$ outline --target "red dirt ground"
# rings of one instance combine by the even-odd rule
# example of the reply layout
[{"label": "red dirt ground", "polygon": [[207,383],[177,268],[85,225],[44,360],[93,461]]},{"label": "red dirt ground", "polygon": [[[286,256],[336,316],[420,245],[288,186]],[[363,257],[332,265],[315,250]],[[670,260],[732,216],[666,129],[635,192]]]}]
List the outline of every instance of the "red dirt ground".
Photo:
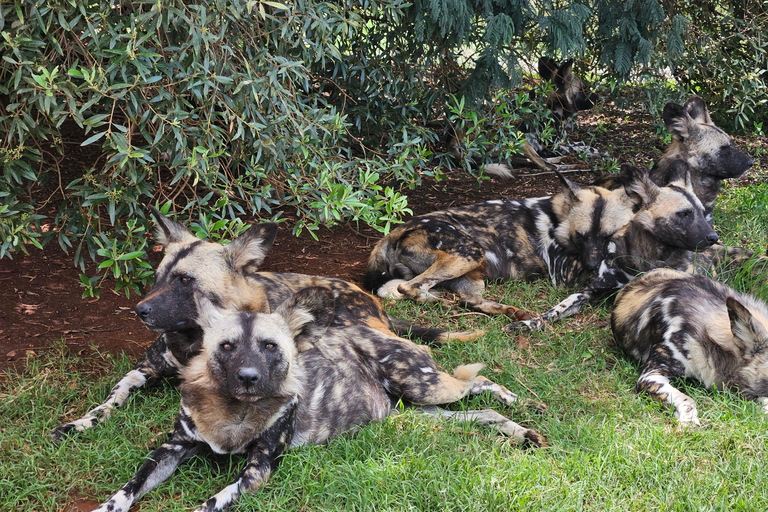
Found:
[{"label": "red dirt ground", "polygon": [[[102,290],[100,299],[81,299],[80,271],[72,265],[72,256],[65,254],[54,241],[41,251],[31,248],[30,255],[16,254],[13,259],[0,259],[0,379],[7,368],[24,366],[27,357],[37,357],[49,350],[62,350],[61,340],[69,351],[86,357],[97,352],[126,353],[137,357],[155,338],[134,315],[133,308],[140,298],[111,291],[109,284]],[[342,226],[319,230],[317,242],[306,231],[298,238],[291,235],[290,220],[280,228],[277,240],[261,269],[271,271],[287,271],[339,277],[361,284],[368,255],[381,234],[367,227]],[[439,182],[425,176],[422,187],[407,192],[409,206],[417,215],[441,208],[501,198],[532,197],[554,193],[559,189],[555,175],[528,168],[518,170],[514,180],[491,179],[478,183],[474,177],[457,170]],[[582,115],[580,131],[572,135],[571,140],[585,140],[600,151],[608,151],[617,160],[647,165],[660,155],[661,141],[654,134],[648,117],[604,108],[601,112]],[[568,174],[574,181],[587,183],[597,175],[593,172]],[[64,157],[62,165],[67,165],[68,158],[78,159],[79,145],[71,144],[75,157]],[[613,128],[599,131],[594,127],[608,124]],[[96,274],[92,266],[88,275]]]}]

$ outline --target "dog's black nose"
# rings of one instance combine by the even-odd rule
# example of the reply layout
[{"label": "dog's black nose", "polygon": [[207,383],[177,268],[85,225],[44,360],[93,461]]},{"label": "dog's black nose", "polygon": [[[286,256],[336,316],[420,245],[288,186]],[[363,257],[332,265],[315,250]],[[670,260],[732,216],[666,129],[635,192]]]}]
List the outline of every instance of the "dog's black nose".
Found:
[{"label": "dog's black nose", "polygon": [[706,236],[707,241],[710,245],[714,244],[719,240],[719,236],[715,233],[713,232]]},{"label": "dog's black nose", "polygon": [[255,384],[259,379],[259,374],[257,369],[252,367],[248,367],[244,368],[240,368],[236,373],[236,377],[239,382],[246,387],[249,387]]},{"label": "dog's black nose", "polygon": [[146,319],[148,315],[152,312],[152,308],[150,304],[145,303],[141,302],[134,308],[135,312],[142,320]]}]

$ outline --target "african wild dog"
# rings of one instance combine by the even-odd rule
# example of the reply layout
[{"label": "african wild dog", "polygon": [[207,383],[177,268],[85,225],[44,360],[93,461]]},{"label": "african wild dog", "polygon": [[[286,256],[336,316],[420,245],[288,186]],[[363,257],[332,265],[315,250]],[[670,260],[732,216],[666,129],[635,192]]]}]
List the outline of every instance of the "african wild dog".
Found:
[{"label": "african wild dog", "polygon": [[[739,177],[754,164],[751,158],[737,149],[731,137],[713,123],[704,101],[698,97],[690,97],[683,106],[672,102],[666,104],[663,110],[663,119],[668,131],[672,137],[672,142],[659,160],[655,163],[650,172],[650,178],[658,185],[663,186],[669,183],[675,171],[670,167],[673,161],[682,160],[689,165],[694,193],[702,203],[707,220],[711,223],[715,202],[719,194],[722,180]],[[610,188],[620,187],[624,185],[620,176],[610,175],[598,179],[593,184]]]},{"label": "african wild dog", "polygon": [[180,413],[170,438],[152,453],[133,478],[96,510],[100,512],[125,512],[135,500],[170,476],[180,462],[207,446],[217,453],[244,453],[248,461],[236,481],[205,502],[198,510],[219,511],[226,509],[244,492],[255,492],[267,481],[285,450],[300,445],[319,444],[371,422],[385,419],[399,400],[417,406],[428,406],[427,412],[496,428],[503,434],[535,447],[546,444],[540,433],[517,424],[493,410],[444,411],[430,406],[455,402],[465,396],[490,391],[496,399],[507,405],[517,400],[515,394],[477,374],[482,365],[459,366],[452,376],[438,368],[430,354],[412,342],[359,323],[333,329],[334,293],[325,287],[305,288],[277,308],[273,314],[219,312],[215,307],[205,313],[202,350],[182,372]]},{"label": "african wild dog", "polygon": [[634,202],[622,191],[609,191],[603,188],[579,186],[559,175],[562,187],[561,192],[553,196],[516,200],[496,200],[434,212],[411,219],[395,229],[377,244],[370,257],[365,278],[365,287],[382,297],[407,298],[423,301],[437,298],[430,290],[437,285],[458,293],[462,302],[477,310],[490,314],[506,314],[519,320],[526,317],[518,308],[483,299],[484,276],[489,279],[512,278],[535,279],[548,277],[556,285],[573,286],[594,271],[605,255],[608,239],[629,221],[633,212]]},{"label": "african wild dog", "polygon": [[705,276],[689,274],[669,269],[658,269],[640,276],[621,290],[617,296],[611,319],[611,324],[616,342],[633,359],[641,363],[641,373],[636,385],[636,391],[645,391],[657,399],[671,404],[681,427],[700,426],[695,401],[670,384],[670,378],[694,378],[708,388],[735,387],[744,397],[760,402],[764,413],[768,414],[768,306],[752,297],[741,294],[726,285]]},{"label": "african wild dog", "polygon": [[551,110],[557,129],[579,111],[592,109],[599,99],[597,93],[588,93],[588,88],[584,81],[572,71],[574,60],[570,59],[561,64],[549,58],[544,57],[538,61],[538,71],[543,80],[552,82],[554,89],[554,93],[549,95],[546,100],[546,105]]},{"label": "african wild dog", "polygon": [[[545,105],[549,109],[555,130],[560,131],[564,129],[572,116],[579,111],[592,109],[599,99],[597,94],[589,91],[588,85],[577,75],[573,72],[573,58],[560,64],[546,56],[538,60],[538,71],[541,78],[552,83],[554,89],[545,100]],[[556,168],[541,156],[547,153],[551,156],[556,156],[545,150],[539,139],[540,128],[530,123],[523,123],[515,129],[526,133],[525,142],[521,150],[523,154],[510,160],[491,163],[482,166],[485,173],[506,178],[513,178],[511,167],[515,165],[528,165],[532,163],[541,169],[551,170]],[[464,149],[461,143],[462,138],[474,136],[452,130],[453,134],[449,143],[453,156],[459,160],[464,158]],[[480,166],[480,159],[470,158],[472,166]],[[534,92],[530,91],[529,96],[534,98]]]},{"label": "african wild dog", "polygon": [[546,324],[580,312],[589,302],[606,297],[622,287],[639,274],[660,267],[668,267],[689,272],[706,273],[713,269],[720,252],[706,252],[719,238],[705,218],[703,206],[693,192],[687,164],[680,159],[670,165],[671,181],[666,187],[658,187],[648,176],[647,171],[627,164],[621,166],[628,193],[642,205],[626,226],[616,232],[608,244],[607,254],[584,289],[569,296],[560,303],[536,318],[518,321],[505,327],[508,333],[514,333],[520,330],[540,329]]},{"label": "african wild dog", "polygon": [[333,328],[351,324],[362,324],[386,333],[410,334],[427,341],[469,340],[481,335],[481,331],[454,333],[414,325],[386,315],[378,300],[351,283],[339,279],[288,273],[256,272],[274,241],[278,225],[271,223],[256,224],[227,245],[201,241],[182,225],[165,217],[156,210],[151,209],[158,223],[156,238],[165,249],[165,255],[156,272],[155,286],[134,309],[150,330],[161,333],[156,340],[141,357],[134,368],[115,385],[106,401],[79,419],[56,427],[51,433],[58,440],[73,431],[86,430],[107,419],[113,408],[121,405],[133,390],[142,386],[150,379],[176,376],[200,350],[202,334],[197,318],[201,312],[213,306],[242,311],[269,312],[302,287],[321,285],[332,289],[337,298]]}]

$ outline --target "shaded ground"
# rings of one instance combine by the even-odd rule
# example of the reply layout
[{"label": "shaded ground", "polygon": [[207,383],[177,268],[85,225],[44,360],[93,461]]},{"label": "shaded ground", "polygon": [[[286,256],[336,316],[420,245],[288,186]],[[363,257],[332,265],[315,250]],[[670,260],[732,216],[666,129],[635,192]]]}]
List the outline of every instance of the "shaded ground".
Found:
[{"label": "shaded ground", "polygon": [[[54,241],[41,251],[0,260],[0,372],[10,367],[21,367],[27,357],[36,357],[48,350],[68,350],[83,356],[104,351],[115,353],[123,351],[136,357],[155,339],[133,313],[133,307],[139,299],[135,296],[128,298],[105,287],[99,299],[81,299],[80,270],[73,267],[71,256],[64,253]],[[291,235],[290,220],[281,227],[276,242],[261,269],[272,271],[287,271],[338,277],[361,284],[368,254],[381,235],[368,227],[344,226],[320,230],[317,242],[306,232],[297,238]],[[554,193],[559,189],[554,175],[531,169],[520,169],[515,180],[490,179],[480,182],[464,172],[454,172],[439,183],[425,176],[423,186],[407,193],[413,214],[421,214],[441,208],[493,199],[516,197],[532,197]],[[606,108],[598,112],[581,116],[580,129],[571,136],[571,140],[582,140],[622,162],[629,161],[646,166],[661,154],[662,142],[655,134],[648,117]],[[573,181],[589,183],[596,175],[595,171],[568,174]],[[73,155],[65,155],[62,166],[73,165],[82,166],[82,156],[73,148]],[[762,168],[767,166],[766,143],[763,138]],[[601,162],[592,160],[591,164],[597,172]],[[156,264],[161,255],[156,253]]]}]

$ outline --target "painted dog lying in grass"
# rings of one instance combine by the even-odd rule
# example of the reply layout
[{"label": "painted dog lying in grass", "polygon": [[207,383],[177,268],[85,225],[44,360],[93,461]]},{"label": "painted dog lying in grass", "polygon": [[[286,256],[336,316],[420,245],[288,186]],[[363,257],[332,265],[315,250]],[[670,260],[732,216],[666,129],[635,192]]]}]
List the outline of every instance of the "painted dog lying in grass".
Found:
[{"label": "painted dog lying in grass", "polygon": [[655,398],[672,405],[681,427],[700,425],[695,401],[670,384],[670,379],[687,377],[698,380],[707,388],[733,387],[745,397],[763,404],[763,412],[768,413],[768,305],[708,277],[666,269],[657,269],[640,276],[621,290],[617,296],[611,318],[611,324],[616,342],[633,359],[641,363],[641,373],[636,385],[636,391],[645,391]]},{"label": "painted dog lying in grass", "polygon": [[170,438],[152,453],[133,478],[96,510],[100,512],[125,512],[134,501],[170,476],[181,462],[207,446],[217,453],[244,453],[248,461],[236,481],[222,490],[197,509],[210,512],[224,510],[244,492],[255,492],[266,482],[286,449],[304,444],[322,444],[335,437],[387,417],[397,402],[428,407],[426,411],[436,415],[489,426],[518,441],[535,446],[546,444],[540,433],[517,424],[492,410],[445,411],[431,406],[455,402],[465,396],[490,391],[496,399],[508,405],[517,397],[505,388],[477,375],[481,365],[457,367],[453,376],[439,369],[426,349],[407,340],[361,324],[330,328],[336,308],[332,290],[313,286],[300,291],[277,308],[273,314],[221,312],[215,309],[208,310],[201,323],[205,325],[202,350],[183,371],[181,410]]},{"label": "painted dog lying in grass", "polygon": [[562,186],[561,192],[553,196],[516,200],[496,200],[434,212],[413,218],[394,229],[377,244],[370,256],[365,278],[365,287],[382,297],[407,298],[419,301],[434,300],[439,297],[431,290],[437,286],[456,292],[464,304],[487,314],[505,314],[520,321],[531,316],[513,306],[498,303],[484,298],[484,280],[519,278],[528,280],[548,278],[556,285],[573,286],[586,280],[606,255],[608,240],[631,220],[635,203],[623,190],[610,191],[604,188],[578,185],[560,176]]},{"label": "painted dog lying in grass", "polygon": [[289,273],[256,272],[275,240],[277,225],[272,223],[256,224],[227,245],[200,240],[179,223],[165,217],[156,210],[151,209],[158,223],[157,240],[165,247],[165,255],[156,272],[155,286],[134,309],[150,330],[161,333],[156,340],[141,357],[134,368],[115,385],[106,401],[78,419],[58,426],[52,432],[53,438],[60,439],[74,431],[87,430],[106,420],[114,408],[123,404],[132,391],[145,385],[148,380],[176,376],[199,351],[202,343],[202,332],[197,317],[214,307],[243,311],[270,312],[298,290],[310,286],[324,286],[332,289],[338,300],[332,328],[359,323],[386,333],[409,334],[427,341],[470,340],[484,333],[478,331],[455,333],[414,325],[386,314],[378,300],[351,283],[338,279]]}]

